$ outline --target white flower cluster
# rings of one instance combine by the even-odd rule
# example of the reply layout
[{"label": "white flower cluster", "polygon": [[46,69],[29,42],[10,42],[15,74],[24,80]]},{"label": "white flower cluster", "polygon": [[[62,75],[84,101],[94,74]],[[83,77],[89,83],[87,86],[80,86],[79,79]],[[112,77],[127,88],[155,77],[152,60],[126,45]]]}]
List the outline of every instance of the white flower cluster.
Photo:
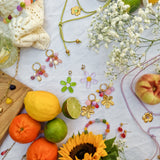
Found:
[{"label": "white flower cluster", "polygon": [[[148,39],[149,38],[142,37],[142,33],[146,30],[153,26],[153,33],[159,33],[160,27],[160,0],[157,6],[153,11],[152,5],[148,4],[144,10],[141,7],[136,14],[132,15],[128,13],[130,5],[125,5],[122,0],[116,0],[118,1],[113,1],[105,8],[101,7],[97,9],[97,14],[93,16],[93,20],[92,20],[88,35],[89,39],[89,47],[93,48],[97,53],[101,45],[104,45],[107,49],[111,43],[112,50],[109,56],[109,61],[107,61],[107,68],[106,75],[108,79],[113,80],[117,79],[118,75],[122,73],[126,73],[131,67],[136,66],[141,67],[141,63],[145,60],[147,52],[152,45],[160,40],[160,39],[156,38],[152,40]],[[143,48],[144,49],[138,52],[139,48]]]},{"label": "white flower cluster", "polygon": [[118,147],[119,155],[119,157],[117,157],[117,160],[125,160],[124,152],[125,148],[129,148],[128,147],[126,144],[126,140],[124,139],[117,139],[114,144],[115,145]]}]

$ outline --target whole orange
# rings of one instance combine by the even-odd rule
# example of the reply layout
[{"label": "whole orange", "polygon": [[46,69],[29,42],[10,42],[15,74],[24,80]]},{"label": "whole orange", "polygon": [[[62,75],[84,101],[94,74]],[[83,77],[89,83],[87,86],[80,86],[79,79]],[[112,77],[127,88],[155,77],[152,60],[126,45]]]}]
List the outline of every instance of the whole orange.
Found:
[{"label": "whole orange", "polygon": [[21,114],[17,116],[12,120],[12,121],[9,128],[9,133],[12,139],[17,142],[22,143],[28,143],[33,141],[34,140],[35,140],[39,133],[41,128],[41,124],[38,122],[34,120],[27,114]]},{"label": "whole orange", "polygon": [[54,143],[49,142],[44,138],[39,138],[39,139],[32,143],[29,147],[27,151],[26,158],[28,160],[57,160],[58,152],[58,148],[56,144]]}]

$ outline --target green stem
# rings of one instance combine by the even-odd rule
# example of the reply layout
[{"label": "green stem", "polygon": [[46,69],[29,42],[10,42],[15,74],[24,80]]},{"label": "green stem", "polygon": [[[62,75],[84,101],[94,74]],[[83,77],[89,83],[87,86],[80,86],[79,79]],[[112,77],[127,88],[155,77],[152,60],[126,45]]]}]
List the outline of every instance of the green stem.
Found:
[{"label": "green stem", "polygon": [[[98,11],[94,10],[96,11],[91,11],[89,12],[84,10],[81,5],[80,6],[79,0],[76,0],[80,8],[83,12],[89,14],[81,17],[71,19],[64,21],[63,22],[63,18],[66,7],[68,0],[66,0],[63,8],[59,24],[59,28],[60,36],[63,42],[64,48],[65,46],[66,51],[70,51],[67,49],[66,43],[75,43],[75,42],[77,43],[76,39],[75,41],[68,41],[64,40],[63,28],[63,24],[65,24],[65,23],[73,21],[78,20],[89,17],[96,13]],[[108,0],[102,8],[103,9],[107,7],[111,1],[112,0]],[[78,42],[79,43],[82,41]],[[68,52],[67,54],[69,55]]]},{"label": "green stem", "polygon": [[95,11],[85,11],[82,7],[79,2],[79,0],[76,0],[78,5],[83,12],[86,13],[91,13]]},{"label": "green stem", "polygon": [[63,22],[62,23],[62,24],[73,21],[78,20],[89,17],[90,16],[91,16],[97,12],[95,10],[94,12],[88,15],[87,15],[80,17],[67,20]]},{"label": "green stem", "polygon": [[61,22],[62,22],[65,10],[68,0],[66,0],[65,4],[62,11],[61,18]]}]

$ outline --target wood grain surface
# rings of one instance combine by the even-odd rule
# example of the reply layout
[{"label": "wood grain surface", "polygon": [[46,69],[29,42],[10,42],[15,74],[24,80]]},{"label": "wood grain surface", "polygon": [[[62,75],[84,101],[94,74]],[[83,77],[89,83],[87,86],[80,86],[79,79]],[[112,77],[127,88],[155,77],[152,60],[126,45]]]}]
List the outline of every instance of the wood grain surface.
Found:
[{"label": "wood grain surface", "polygon": [[[7,97],[11,98],[14,101],[10,104],[6,104],[6,99],[3,100],[2,104],[0,104],[0,107],[3,108],[3,112],[1,113],[0,114],[0,143],[1,145],[4,139],[8,133],[8,129],[11,122],[14,117],[22,110],[23,106],[23,101],[25,96],[27,92],[31,90],[30,88],[25,85],[14,79],[12,82],[12,84],[16,86],[16,89],[14,90],[9,90]],[[6,93],[6,92],[8,85],[8,84],[12,77],[11,77],[3,72],[1,70],[0,73],[0,101]]]}]

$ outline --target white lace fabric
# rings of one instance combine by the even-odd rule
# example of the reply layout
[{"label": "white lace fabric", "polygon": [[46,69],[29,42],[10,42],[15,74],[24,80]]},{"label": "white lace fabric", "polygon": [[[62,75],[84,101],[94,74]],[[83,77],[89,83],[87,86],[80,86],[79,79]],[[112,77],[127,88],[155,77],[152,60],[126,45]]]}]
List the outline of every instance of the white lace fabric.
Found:
[{"label": "white lace fabric", "polygon": [[[31,4],[31,5],[25,7],[22,12],[18,17],[13,17],[10,23],[8,23],[8,27],[10,31],[11,35],[11,38],[15,46],[20,47],[32,47],[44,50],[48,48],[50,40],[50,38],[49,36],[43,28],[44,18],[44,9],[43,0],[37,0],[36,2]],[[3,18],[6,18],[3,16],[9,15],[11,14],[18,4],[20,4],[20,1],[16,0],[0,0],[0,13]]]}]

